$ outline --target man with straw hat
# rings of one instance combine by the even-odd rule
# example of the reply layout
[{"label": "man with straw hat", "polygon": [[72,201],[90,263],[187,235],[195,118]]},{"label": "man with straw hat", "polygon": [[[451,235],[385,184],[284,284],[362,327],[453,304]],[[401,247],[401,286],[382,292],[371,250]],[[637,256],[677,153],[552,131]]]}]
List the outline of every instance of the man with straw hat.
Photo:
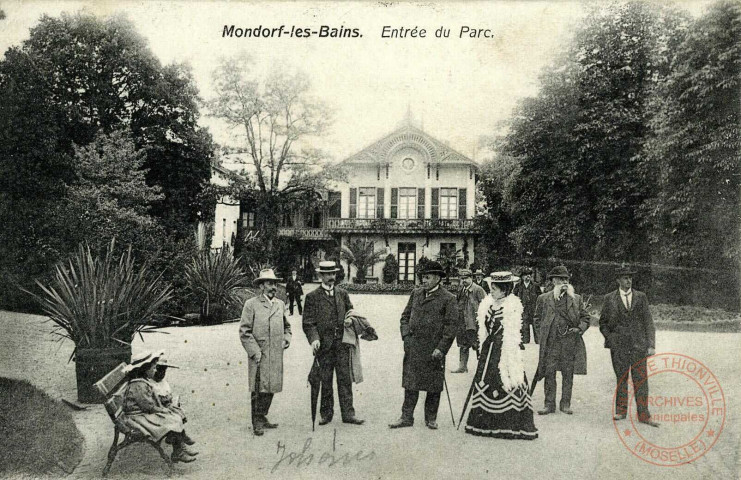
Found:
[{"label": "man with straw hat", "polygon": [[283,373],[283,350],[289,347],[291,339],[291,328],[286,318],[285,305],[281,300],[275,297],[278,283],[281,279],[276,277],[272,269],[263,269],[252,283],[260,289],[259,294],[245,302],[242,313],[239,332],[241,342],[249,357],[248,367],[253,429],[255,436],[263,435],[265,428],[275,428],[279,426],[268,421],[267,416],[274,394],[282,391]]},{"label": "man with straw hat", "polygon": [[605,295],[604,304],[600,317],[600,330],[605,339],[605,348],[609,348],[612,362],[617,381],[617,390],[614,420],[622,420],[626,418],[628,406],[628,377],[632,377],[639,422],[654,426],[659,425],[651,419],[647,401],[649,392],[646,364],[647,357],[655,354],[655,329],[647,298],[644,293],[632,288],[632,277],[636,272],[623,265],[614,272],[619,289]]},{"label": "man with straw hat", "polygon": [[390,428],[412,427],[414,423],[414,411],[421,391],[426,391],[425,408],[425,423],[429,429],[438,429],[436,419],[445,379],[445,357],[455,337],[458,318],[458,310],[455,296],[443,288],[440,283],[446,274],[440,263],[431,260],[420,273],[422,277],[422,288],[414,289],[400,320],[400,329],[404,347],[402,385],[405,392],[401,416],[396,422],[389,424]]},{"label": "man with straw hat", "polygon": [[548,273],[548,279],[552,279],[554,289],[540,295],[537,300],[533,320],[537,330],[540,343],[538,368],[535,379],[544,378],[545,408],[538,411],[539,416],[555,413],[556,393],[556,371],[562,371],[562,394],[559,409],[564,413],[571,415],[571,399],[574,374],[583,375],[587,374],[586,349],[582,336],[590,325],[590,316],[580,295],[575,294],[573,286],[569,283],[570,275],[565,266],[556,266]]},{"label": "man with straw hat", "polygon": [[325,425],[332,421],[334,412],[333,379],[336,372],[339,402],[343,423],[357,425],[361,425],[365,421],[356,418],[353,404],[351,363],[354,346],[343,342],[345,327],[351,325],[352,319],[345,314],[354,308],[345,289],[335,286],[336,276],[340,269],[334,261],[322,261],[316,270],[322,283],[318,288],[306,295],[305,300],[302,326],[319,366],[321,381],[320,425]]}]

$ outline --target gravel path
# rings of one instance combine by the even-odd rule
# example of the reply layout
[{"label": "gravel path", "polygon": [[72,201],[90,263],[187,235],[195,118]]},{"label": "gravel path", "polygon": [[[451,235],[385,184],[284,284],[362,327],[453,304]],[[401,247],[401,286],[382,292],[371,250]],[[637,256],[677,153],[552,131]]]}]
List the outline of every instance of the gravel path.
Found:
[{"label": "gravel path", "polygon": [[[713,449],[695,463],[674,468],[657,467],[637,459],[619,441],[610,418],[614,379],[608,351],[602,347],[602,337],[595,327],[585,333],[590,375],[575,377],[573,406],[575,416],[559,414],[535,418],[541,437],[533,442],[496,440],[470,436],[453,428],[445,394],[438,414],[439,431],[424,428],[422,406],[418,406],[415,428],[390,431],[386,424],[398,418],[403,397],[401,385],[402,347],[398,330],[398,319],[408,297],[402,296],[351,295],[357,310],[367,313],[381,340],[361,344],[365,382],[354,387],[357,416],[366,420],[365,426],[344,425],[336,418],[332,424],[311,431],[307,377],[312,357],[297,314],[290,318],[294,334],[293,343],[286,353],[284,391],[276,395],[269,418],[281,427],[260,437],[253,437],[249,415],[246,357],[238,338],[238,324],[166,329],[167,334],[150,334],[134,343],[134,352],[164,347],[173,362],[183,368],[168,372],[169,381],[189,415],[188,432],[198,441],[199,459],[195,463],[177,465],[175,477],[217,479],[247,475],[251,478],[470,478],[488,476],[531,479],[545,475],[550,478],[738,478],[740,421],[737,398],[741,398],[741,333],[658,332],[657,352],[679,352],[699,359],[716,374],[724,390],[727,406],[727,420],[721,436]],[[0,375],[27,379],[56,398],[75,399],[74,365],[66,363],[73,348],[67,342],[54,343],[49,324],[41,317],[0,311]],[[112,439],[112,426],[102,406],[94,406],[73,415],[86,440],[84,457],[73,478],[98,478]],[[120,453],[110,473],[111,478],[161,478],[167,471],[153,448],[137,445]],[[456,423],[472,378],[472,374],[447,375]],[[528,345],[525,353],[529,375],[537,364],[537,345]],[[665,440],[677,440],[687,433],[667,424],[661,426]],[[658,380],[650,385],[653,393],[672,389],[673,385]],[[448,369],[457,366],[458,349],[454,346],[448,356]],[[536,407],[542,406],[543,394],[540,385],[534,399]]]}]

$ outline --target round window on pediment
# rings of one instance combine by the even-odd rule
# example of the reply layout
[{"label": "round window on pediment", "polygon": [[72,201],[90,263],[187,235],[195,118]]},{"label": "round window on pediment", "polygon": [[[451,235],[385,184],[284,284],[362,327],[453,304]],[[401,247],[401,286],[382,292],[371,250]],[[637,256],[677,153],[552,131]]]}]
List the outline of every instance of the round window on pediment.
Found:
[{"label": "round window on pediment", "polygon": [[407,172],[411,172],[414,168],[415,167],[415,163],[414,159],[410,157],[407,157],[402,160],[401,165],[403,170]]}]

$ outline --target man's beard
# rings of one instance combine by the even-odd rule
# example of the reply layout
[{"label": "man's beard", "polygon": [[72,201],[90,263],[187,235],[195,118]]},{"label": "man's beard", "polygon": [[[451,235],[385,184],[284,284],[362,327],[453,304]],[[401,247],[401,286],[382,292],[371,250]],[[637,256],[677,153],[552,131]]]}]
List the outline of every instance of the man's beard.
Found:
[{"label": "man's beard", "polygon": [[[569,297],[574,298],[575,292],[573,285],[569,284],[566,284],[566,293]],[[554,287],[553,294],[555,299],[557,300],[560,298],[561,294],[561,288],[564,286],[556,286],[558,287]]]}]

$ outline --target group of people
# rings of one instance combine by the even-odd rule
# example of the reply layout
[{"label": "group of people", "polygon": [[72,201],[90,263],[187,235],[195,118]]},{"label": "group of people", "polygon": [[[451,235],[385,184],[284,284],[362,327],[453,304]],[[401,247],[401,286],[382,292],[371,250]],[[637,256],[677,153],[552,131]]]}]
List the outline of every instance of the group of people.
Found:
[{"label": "group of people", "polygon": [[[533,383],[544,378],[544,408],[536,412],[542,416],[556,412],[556,372],[561,371],[562,383],[559,411],[571,415],[573,376],[586,374],[586,349],[582,336],[590,326],[590,315],[582,297],[574,292],[566,266],[556,266],[546,275],[553,288],[544,292],[532,279],[533,271],[525,268],[520,279],[507,270],[484,276],[482,271],[459,270],[461,282],[454,295],[441,284],[446,272],[438,262],[430,261],[420,273],[422,286],[412,292],[400,318],[400,333],[403,344],[402,381],[404,396],[400,418],[388,426],[393,429],[413,426],[415,408],[422,390],[426,393],[424,408],[425,426],[437,430],[437,414],[445,380],[445,357],[455,340],[460,350],[460,363],[454,373],[467,372],[470,350],[475,350],[478,362],[463,412],[471,402],[465,430],[469,434],[510,439],[537,439],[531,395],[533,388],[526,375],[523,352],[531,337],[539,346],[539,359]],[[359,359],[359,339],[378,339],[368,321],[355,311],[347,291],[335,285],[338,268],[334,262],[324,260],[316,271],[322,283],[304,298],[302,328],[314,355],[312,375],[321,382],[320,426],[332,422],[334,415],[334,380],[335,376],[342,421],[347,424],[362,425],[354,410],[352,384],[363,380]],[[655,331],[646,295],[632,288],[633,271],[622,266],[615,273],[618,289],[606,295],[598,324],[611,357],[617,381],[615,420],[625,419],[628,408],[628,377],[633,381],[639,422],[658,427],[649,414],[647,399],[646,357],[655,354]],[[267,418],[274,394],[283,390],[283,351],[291,346],[292,333],[283,302],[275,296],[280,281],[272,269],[263,269],[254,281],[260,293],[244,303],[239,330],[240,341],[247,353],[253,429],[255,436],[263,435],[265,430],[279,427]],[[158,442],[163,438],[173,445],[172,459],[185,462],[195,461],[192,438],[185,433],[184,423],[188,420],[163,379],[168,364],[163,352],[141,354],[127,368],[129,379],[125,394],[123,422]],[[289,296],[296,301],[301,314],[301,284],[293,272]],[[485,326],[484,342],[479,342],[479,325]]]}]

